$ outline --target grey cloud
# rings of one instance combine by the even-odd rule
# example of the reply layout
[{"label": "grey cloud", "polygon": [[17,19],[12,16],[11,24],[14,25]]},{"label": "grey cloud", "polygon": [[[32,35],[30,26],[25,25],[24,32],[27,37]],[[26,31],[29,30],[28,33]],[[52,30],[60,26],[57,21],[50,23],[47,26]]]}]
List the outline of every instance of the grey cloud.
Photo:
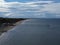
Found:
[{"label": "grey cloud", "polygon": [[[60,13],[60,8],[59,10],[60,6],[60,3],[54,3],[54,1],[38,1],[36,2],[29,2],[25,3],[17,2],[4,2],[3,5],[5,5],[1,7],[0,5],[0,9],[1,9],[5,9],[3,10],[4,11],[0,10],[0,13],[3,17],[4,14],[5,17],[16,18],[51,18],[52,16],[52,18],[56,17],[54,18],[59,17]],[[1,14],[1,13],[2,13],[3,14]]]}]

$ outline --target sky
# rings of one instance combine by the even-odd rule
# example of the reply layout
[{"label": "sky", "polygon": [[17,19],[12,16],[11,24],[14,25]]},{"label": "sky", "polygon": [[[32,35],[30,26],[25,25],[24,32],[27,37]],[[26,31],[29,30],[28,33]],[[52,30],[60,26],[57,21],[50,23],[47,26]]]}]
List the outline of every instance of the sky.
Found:
[{"label": "sky", "polygon": [[54,1],[59,2],[60,0],[6,0],[4,1],[11,2],[17,1],[20,2],[27,2],[38,1]]},{"label": "sky", "polygon": [[4,17],[13,18],[60,18],[60,0],[0,0],[0,17]]}]

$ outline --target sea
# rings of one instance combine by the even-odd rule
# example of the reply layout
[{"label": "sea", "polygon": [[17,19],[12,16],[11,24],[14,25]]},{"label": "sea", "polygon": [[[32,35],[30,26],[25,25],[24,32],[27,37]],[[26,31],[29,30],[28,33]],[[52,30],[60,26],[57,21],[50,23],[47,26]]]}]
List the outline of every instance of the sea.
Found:
[{"label": "sea", "polygon": [[21,23],[20,24],[15,26],[15,27],[11,29],[6,32],[3,32],[0,36],[0,45],[60,45],[60,18],[42,18],[44,19],[40,18],[38,19],[29,19],[25,20]]}]

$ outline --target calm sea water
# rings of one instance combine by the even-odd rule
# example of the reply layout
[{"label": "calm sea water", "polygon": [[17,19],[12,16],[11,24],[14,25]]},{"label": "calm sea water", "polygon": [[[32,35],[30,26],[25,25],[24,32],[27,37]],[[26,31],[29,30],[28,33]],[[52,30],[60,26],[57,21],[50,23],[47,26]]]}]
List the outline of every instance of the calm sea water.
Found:
[{"label": "calm sea water", "polygon": [[0,36],[0,45],[60,45],[60,19],[31,19],[27,20],[23,21],[23,22],[12,29],[4,33]]}]

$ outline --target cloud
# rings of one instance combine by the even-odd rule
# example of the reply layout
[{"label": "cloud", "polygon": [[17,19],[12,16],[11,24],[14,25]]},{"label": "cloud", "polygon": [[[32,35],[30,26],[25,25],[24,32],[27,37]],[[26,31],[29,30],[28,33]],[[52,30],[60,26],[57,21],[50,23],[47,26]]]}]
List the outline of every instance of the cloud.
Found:
[{"label": "cloud", "polygon": [[[1,15],[0,16],[2,16],[2,17],[10,17],[13,18],[14,17],[14,18],[51,18],[52,17],[52,18],[59,18],[60,17],[60,9],[59,8],[60,8],[60,3],[56,3],[54,1],[36,1],[36,2],[26,2],[26,3],[21,3],[21,2],[6,2],[4,0],[0,0],[0,13]],[[1,13],[2,13],[2,14]]]}]

